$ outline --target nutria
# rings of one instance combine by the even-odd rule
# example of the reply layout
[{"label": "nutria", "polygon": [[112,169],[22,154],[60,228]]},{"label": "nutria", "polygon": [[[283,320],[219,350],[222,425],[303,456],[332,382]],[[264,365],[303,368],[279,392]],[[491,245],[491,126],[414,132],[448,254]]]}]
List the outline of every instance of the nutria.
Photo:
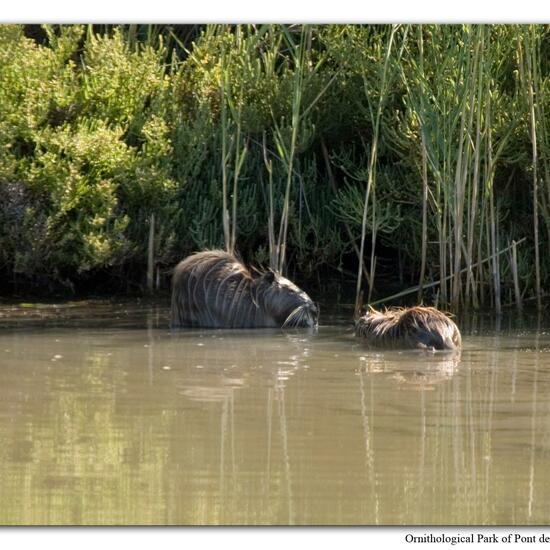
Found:
[{"label": "nutria", "polygon": [[453,350],[461,348],[461,337],[458,327],[447,315],[432,307],[415,306],[410,308],[391,308],[381,312],[371,309],[356,322],[355,334],[365,339],[366,343],[373,347],[402,348],[416,348],[438,350]]},{"label": "nutria", "polygon": [[225,328],[312,327],[317,325],[318,309],[309,296],[290,281],[271,270],[252,274],[235,256],[221,250],[211,250],[193,254],[182,261],[175,267],[172,282],[171,326]]}]

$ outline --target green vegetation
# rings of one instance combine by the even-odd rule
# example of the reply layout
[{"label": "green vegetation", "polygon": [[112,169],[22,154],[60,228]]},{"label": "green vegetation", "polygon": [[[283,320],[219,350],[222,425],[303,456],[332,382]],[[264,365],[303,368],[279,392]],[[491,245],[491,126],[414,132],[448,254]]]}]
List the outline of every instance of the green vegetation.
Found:
[{"label": "green vegetation", "polygon": [[159,26],[96,27],[74,26],[44,27],[41,34],[22,26],[0,25],[0,266],[4,293],[19,285],[49,291],[63,286],[74,292],[101,279],[107,288],[167,287],[170,267],[191,251],[220,246],[239,251],[247,260],[310,278],[320,271],[344,274],[351,289],[357,279],[357,302],[364,291],[368,302],[384,296],[389,282],[418,287],[417,299],[453,307],[501,307],[531,299],[541,305],[550,270],[550,134],[546,114],[550,106],[550,29],[546,26],[392,26],[188,26],[182,29]]}]

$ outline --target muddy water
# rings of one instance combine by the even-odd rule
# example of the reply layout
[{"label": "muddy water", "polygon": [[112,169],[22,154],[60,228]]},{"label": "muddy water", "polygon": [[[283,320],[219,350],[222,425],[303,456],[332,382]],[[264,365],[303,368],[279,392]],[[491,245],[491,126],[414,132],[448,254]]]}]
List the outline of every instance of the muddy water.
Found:
[{"label": "muddy water", "polygon": [[326,316],[319,332],[168,330],[167,306],[95,302],[44,306],[0,306],[0,524],[549,524],[550,514],[550,323],[542,319],[512,316],[497,320],[485,317],[462,320],[464,348],[460,356],[414,352],[373,352],[364,349],[351,335],[344,311],[339,317]]}]

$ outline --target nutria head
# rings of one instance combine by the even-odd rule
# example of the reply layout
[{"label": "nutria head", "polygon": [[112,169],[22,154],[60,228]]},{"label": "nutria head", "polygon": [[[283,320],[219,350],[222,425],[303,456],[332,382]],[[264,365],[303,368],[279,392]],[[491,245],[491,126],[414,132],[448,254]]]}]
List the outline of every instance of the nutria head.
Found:
[{"label": "nutria head", "polygon": [[252,293],[256,302],[275,322],[279,327],[316,327],[318,323],[318,308],[307,294],[289,280],[270,269],[252,281]]},{"label": "nutria head", "polygon": [[271,270],[253,273],[232,254],[221,250],[211,250],[193,254],[178,264],[174,270],[172,285],[172,326],[227,328],[317,327],[318,309],[309,296],[290,281]]},{"label": "nutria head", "polygon": [[382,312],[372,309],[357,321],[355,331],[357,336],[363,337],[368,345],[375,347],[393,347],[416,348],[436,350],[454,350],[461,347],[461,336],[458,327],[446,314],[432,307],[415,306],[410,308],[391,308]]}]

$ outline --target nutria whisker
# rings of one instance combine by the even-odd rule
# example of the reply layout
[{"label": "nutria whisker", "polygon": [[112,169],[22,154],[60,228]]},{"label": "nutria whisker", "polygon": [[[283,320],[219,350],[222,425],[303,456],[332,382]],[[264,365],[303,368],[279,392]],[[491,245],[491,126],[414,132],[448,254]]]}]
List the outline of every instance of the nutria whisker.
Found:
[{"label": "nutria whisker", "polygon": [[303,306],[298,306],[292,311],[284,322],[282,326],[282,328],[284,328],[288,326],[292,322],[300,319],[303,308]]},{"label": "nutria whisker", "polygon": [[303,310],[302,315],[308,326],[316,326],[316,321],[312,313],[309,309],[303,308]]},{"label": "nutria whisker", "polygon": [[311,327],[315,326],[315,321],[312,317],[309,310],[306,306],[300,306],[294,314],[295,315],[291,314],[293,323],[292,326],[294,327],[303,326],[307,326]]},{"label": "nutria whisker", "polygon": [[294,326],[315,326],[317,318],[317,309],[307,294],[287,279],[271,271],[252,273],[234,256],[221,250],[212,250],[194,254],[179,263],[174,270],[172,284],[172,326],[183,326],[243,328]]},{"label": "nutria whisker", "polygon": [[287,326],[291,327],[306,326],[314,326],[314,319],[312,318],[306,305],[301,305],[294,310],[288,317],[283,325],[283,328]]},{"label": "nutria whisker", "polygon": [[461,336],[458,327],[447,315],[433,307],[416,306],[409,308],[391,308],[382,312],[371,309],[362,317],[358,320],[355,329],[355,334],[363,338],[367,344],[373,347],[408,348],[415,348],[439,350],[452,350],[461,348]]}]

